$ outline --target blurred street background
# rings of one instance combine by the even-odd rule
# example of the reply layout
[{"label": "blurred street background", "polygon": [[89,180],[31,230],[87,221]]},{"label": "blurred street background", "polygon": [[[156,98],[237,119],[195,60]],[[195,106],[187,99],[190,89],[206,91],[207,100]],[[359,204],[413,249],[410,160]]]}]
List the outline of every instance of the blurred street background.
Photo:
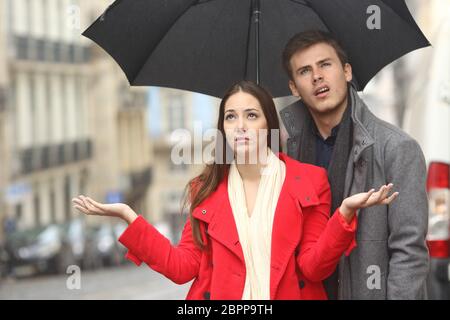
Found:
[{"label": "blurred street background", "polygon": [[[219,99],[179,90],[153,87],[130,87],[124,74],[110,56],[81,34],[112,2],[104,0],[0,0],[0,295],[0,299],[184,299],[190,284],[178,286],[144,265],[138,267],[124,259],[125,249],[116,240],[127,226],[117,220],[83,216],[72,208],[71,198],[82,194],[104,203],[125,202],[152,223],[176,245],[186,218],[180,207],[185,184],[202,169],[201,165],[174,164],[170,158],[173,145],[170,134],[176,129],[183,128],[194,134],[196,124],[201,124],[201,132],[216,126]],[[415,20],[433,46],[413,52],[389,65],[375,77],[361,94],[369,107],[377,116],[402,128],[417,140],[423,149],[427,162],[450,163],[449,105],[450,101],[450,0],[406,0]],[[448,242],[449,190],[436,200],[445,207],[440,212],[447,224],[447,233],[437,239]],[[67,282],[73,276],[80,276],[80,288],[70,289]],[[277,108],[282,108],[295,100],[291,97],[276,99]],[[439,279],[439,285],[450,290],[450,267],[447,279]],[[69,265],[80,266],[80,274],[67,271]],[[448,259],[448,255],[440,253],[438,258]]]},{"label": "blurred street background", "polygon": [[137,267],[129,265],[121,268],[112,268],[83,272],[81,278],[81,284],[80,289],[76,289],[68,290],[66,284],[67,276],[63,275],[41,276],[31,277],[26,280],[21,280],[7,279],[0,287],[0,300],[19,299],[33,299],[46,300],[71,299],[82,300],[103,299],[114,300],[118,299],[149,300],[159,299],[166,300],[181,300],[185,298],[189,289],[190,283],[181,286],[173,283],[146,266]]}]

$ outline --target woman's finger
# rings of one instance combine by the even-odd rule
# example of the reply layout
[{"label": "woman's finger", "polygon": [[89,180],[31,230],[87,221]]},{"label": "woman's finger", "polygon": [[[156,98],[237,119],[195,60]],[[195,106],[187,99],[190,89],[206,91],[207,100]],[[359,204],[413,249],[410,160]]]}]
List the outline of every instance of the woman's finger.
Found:
[{"label": "woman's finger", "polygon": [[374,199],[370,199],[373,201],[373,204],[376,203],[380,202],[385,191],[386,187],[384,184],[383,186],[381,186],[379,190],[378,190],[376,194],[373,198]]},{"label": "woman's finger", "polygon": [[89,207],[85,198],[83,195],[80,195],[79,198],[82,201],[85,208],[89,209]]},{"label": "woman's finger", "polygon": [[358,207],[360,208],[362,208],[366,207],[369,200],[373,195],[375,193],[375,189],[372,189],[365,193],[362,193],[363,196],[359,202]]},{"label": "woman's finger", "polygon": [[95,207],[99,208],[100,209],[105,210],[104,205],[100,203],[99,203],[92,199],[88,197],[87,196],[87,201]]},{"label": "woman's finger", "polygon": [[85,197],[83,196],[84,203],[86,204],[86,207],[90,212],[98,214],[102,214],[102,211],[97,208],[89,201],[88,197]]},{"label": "woman's finger", "polygon": [[73,203],[79,205],[79,206],[83,206],[83,202],[79,199],[77,198],[73,198],[72,201]]},{"label": "woman's finger", "polygon": [[88,197],[87,196],[87,200],[92,207],[95,208],[92,210],[97,210],[95,211],[101,214],[105,214],[108,211],[104,206],[103,204],[99,203]]},{"label": "woman's finger", "polygon": [[382,204],[386,204],[387,205],[391,203],[399,194],[399,192],[396,192],[394,193],[389,197],[388,198],[383,200],[382,203]]},{"label": "woman's finger", "polygon": [[87,209],[83,207],[78,205],[74,205],[74,208],[80,211],[85,214],[89,215],[90,213],[88,209],[87,211]]},{"label": "woman's finger", "polygon": [[384,192],[382,194],[380,198],[381,201],[385,200],[388,196],[393,187],[393,185],[394,184],[390,183],[389,184],[385,186]]}]

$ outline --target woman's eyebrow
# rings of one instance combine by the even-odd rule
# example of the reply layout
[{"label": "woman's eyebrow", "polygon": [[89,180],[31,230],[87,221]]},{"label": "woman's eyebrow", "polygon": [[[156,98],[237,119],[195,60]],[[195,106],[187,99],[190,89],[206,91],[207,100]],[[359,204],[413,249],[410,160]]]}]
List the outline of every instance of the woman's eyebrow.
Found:
[{"label": "woman's eyebrow", "polygon": [[[261,111],[256,108],[249,108],[245,109],[242,111],[247,112],[254,111],[259,112]],[[225,112],[225,114],[229,112],[235,112],[235,110],[233,109],[228,109],[226,110],[225,110],[224,114]]]}]

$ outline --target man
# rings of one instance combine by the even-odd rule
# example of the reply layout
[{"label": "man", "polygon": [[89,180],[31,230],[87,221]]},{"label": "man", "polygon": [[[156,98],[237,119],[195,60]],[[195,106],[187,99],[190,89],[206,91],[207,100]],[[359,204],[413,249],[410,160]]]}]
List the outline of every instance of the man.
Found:
[{"label": "man", "polygon": [[290,156],[301,161],[321,166],[327,169],[332,192],[332,213],[345,197],[393,182],[395,190],[400,192],[397,200],[388,206],[379,206],[361,210],[358,215],[357,246],[348,257],[343,256],[336,272],[324,283],[329,299],[422,299],[426,297],[426,281],[429,259],[425,240],[428,223],[428,206],[425,188],[426,168],[423,154],[418,144],[403,131],[375,117],[360,98],[352,85],[352,68],[343,49],[329,33],[318,31],[308,31],[296,35],[288,41],[283,54],[283,65],[290,78],[289,85],[293,95],[302,99],[283,109],[280,114],[288,134],[287,151]]}]

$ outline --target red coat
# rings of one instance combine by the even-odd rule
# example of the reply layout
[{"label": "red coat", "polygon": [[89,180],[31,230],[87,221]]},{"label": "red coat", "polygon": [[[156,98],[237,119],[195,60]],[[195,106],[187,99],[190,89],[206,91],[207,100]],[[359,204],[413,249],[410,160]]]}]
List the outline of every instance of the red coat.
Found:
[{"label": "red coat", "polygon": [[[280,152],[279,157],[286,165],[286,176],[280,195],[273,222],[270,285],[270,299],[327,299],[322,283],[335,269],[340,257],[344,252],[348,255],[355,244],[356,217],[349,226],[338,211],[329,219],[331,196],[329,185],[325,169],[301,163]],[[193,215],[203,222],[201,226],[202,234],[205,238],[205,229],[210,239],[211,251],[201,251],[194,243],[190,222],[186,222],[179,245],[174,246],[141,216],[131,223],[118,240],[129,249],[127,257],[138,265],[144,262],[150,267],[178,284],[183,284],[195,279],[186,299],[241,299],[244,287],[246,272],[244,258],[227,193],[227,178],[225,178],[214,192],[193,211]]]}]

